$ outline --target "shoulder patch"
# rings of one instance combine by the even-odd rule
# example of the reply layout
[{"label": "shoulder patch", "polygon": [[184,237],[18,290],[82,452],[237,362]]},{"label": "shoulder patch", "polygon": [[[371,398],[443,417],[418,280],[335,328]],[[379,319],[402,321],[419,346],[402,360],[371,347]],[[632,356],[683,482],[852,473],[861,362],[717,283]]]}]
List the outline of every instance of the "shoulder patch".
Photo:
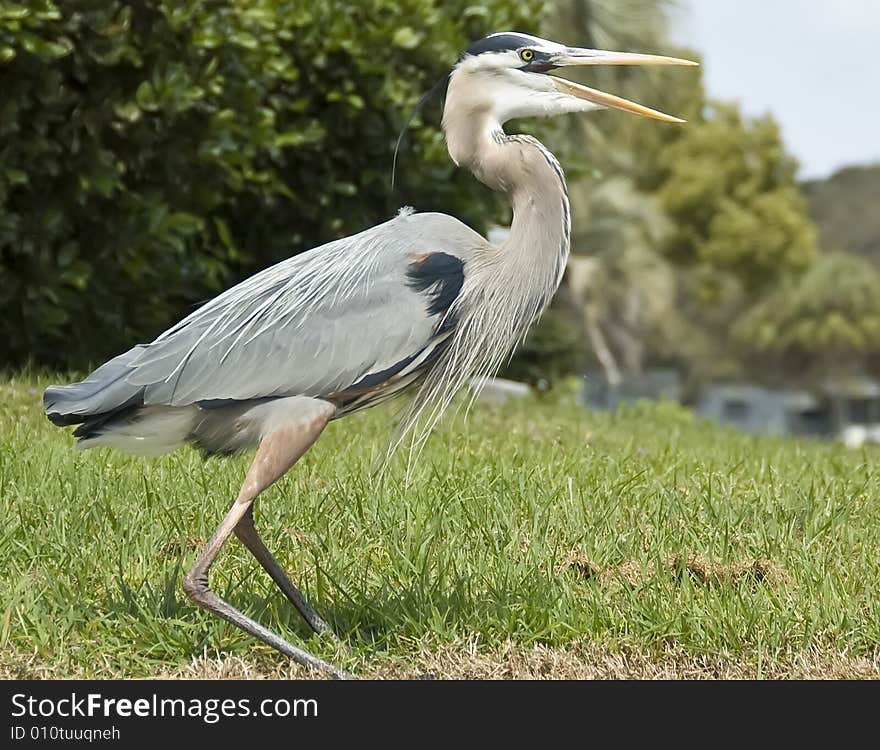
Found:
[{"label": "shoulder patch", "polygon": [[446,253],[439,252],[414,255],[407,271],[407,285],[428,297],[429,301],[427,311],[429,315],[438,315],[446,312],[460,293],[464,280],[463,260]]}]

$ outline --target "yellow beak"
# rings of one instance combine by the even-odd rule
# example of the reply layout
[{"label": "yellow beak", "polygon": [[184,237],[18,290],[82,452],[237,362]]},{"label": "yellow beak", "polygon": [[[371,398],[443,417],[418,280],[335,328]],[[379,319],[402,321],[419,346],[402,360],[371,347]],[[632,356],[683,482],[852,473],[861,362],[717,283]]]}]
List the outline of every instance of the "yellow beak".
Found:
[{"label": "yellow beak", "polygon": [[[656,65],[699,66],[697,62],[677,58],[631,53],[612,52],[599,50],[569,48],[566,52],[553,60],[553,67],[595,65]],[[666,122],[683,123],[683,119],[666,114],[615,95],[606,93],[562,78],[553,78],[553,83],[560,92],[601,106],[620,110]]]}]

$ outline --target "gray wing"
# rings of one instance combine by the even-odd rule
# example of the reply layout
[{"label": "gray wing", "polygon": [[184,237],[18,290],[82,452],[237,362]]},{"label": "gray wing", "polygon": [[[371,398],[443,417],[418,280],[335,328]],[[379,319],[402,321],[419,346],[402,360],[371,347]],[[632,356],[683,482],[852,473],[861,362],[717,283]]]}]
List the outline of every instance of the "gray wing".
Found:
[{"label": "gray wing", "polygon": [[461,284],[466,263],[486,241],[459,221],[442,214],[401,214],[397,218],[354,236],[335,241],[282,262],[242,282],[200,308],[151,343],[127,353],[125,383],[142,391],[143,405],[183,405],[201,402],[253,399],[297,394],[325,397],[373,389],[387,376],[416,368],[430,357],[432,349],[446,336],[443,317]]}]

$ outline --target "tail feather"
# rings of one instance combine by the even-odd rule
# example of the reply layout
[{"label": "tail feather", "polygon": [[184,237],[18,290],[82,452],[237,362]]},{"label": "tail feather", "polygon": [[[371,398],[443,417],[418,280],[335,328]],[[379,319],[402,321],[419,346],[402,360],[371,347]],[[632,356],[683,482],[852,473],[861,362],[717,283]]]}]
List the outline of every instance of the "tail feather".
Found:
[{"label": "tail feather", "polygon": [[145,455],[158,455],[178,448],[188,440],[198,420],[199,410],[197,406],[174,407],[144,404],[145,385],[133,385],[128,380],[145,348],[139,345],[107,362],[82,381],[68,385],[48,387],[44,394],[43,402],[47,417],[58,426],[79,425],[73,434],[78,440],[77,449],[86,449],[99,446],[111,446],[127,452]]},{"label": "tail feather", "polygon": [[133,370],[133,365],[142,352],[143,346],[137,346],[99,367],[81,382],[47,388],[42,399],[47,416],[57,426],[80,425],[73,433],[79,440],[77,447],[82,449],[100,445],[113,445],[129,452],[152,454],[162,453],[179,446],[186,437],[192,418],[191,414],[177,416],[160,407],[144,407],[145,387],[130,384],[127,377]]},{"label": "tail feather", "polygon": [[141,354],[142,346],[137,346],[127,352],[114,358],[94,371],[83,381],[63,386],[50,386],[44,393],[43,402],[47,417],[59,427],[92,422],[98,420],[105,422],[119,412],[143,405],[144,386],[132,386],[125,378],[131,371],[130,364]]}]

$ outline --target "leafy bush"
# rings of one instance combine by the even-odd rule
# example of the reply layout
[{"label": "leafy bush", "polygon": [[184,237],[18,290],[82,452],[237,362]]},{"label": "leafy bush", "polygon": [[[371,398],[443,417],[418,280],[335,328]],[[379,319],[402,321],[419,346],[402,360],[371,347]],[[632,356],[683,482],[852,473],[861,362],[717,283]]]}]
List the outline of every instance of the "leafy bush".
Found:
[{"label": "leafy bush", "polygon": [[421,94],[446,72],[468,41],[498,28],[533,29],[541,3],[497,0],[360,0],[353,2],[298,0],[153,0],[64,0],[20,0],[0,6],[0,317],[1,365],[27,360],[80,366],[153,336],[190,306],[240,277],[289,255],[388,218],[403,201],[424,210],[447,210],[480,228],[493,217],[487,191],[448,161],[435,110],[411,132],[396,195],[389,187],[391,151],[403,119]]},{"label": "leafy bush", "polygon": [[869,260],[846,253],[826,253],[802,275],[788,280],[748,312],[734,329],[739,340],[755,352],[774,354],[790,369],[803,370],[805,366],[820,361],[841,364],[861,357],[880,354],[880,274]]}]

